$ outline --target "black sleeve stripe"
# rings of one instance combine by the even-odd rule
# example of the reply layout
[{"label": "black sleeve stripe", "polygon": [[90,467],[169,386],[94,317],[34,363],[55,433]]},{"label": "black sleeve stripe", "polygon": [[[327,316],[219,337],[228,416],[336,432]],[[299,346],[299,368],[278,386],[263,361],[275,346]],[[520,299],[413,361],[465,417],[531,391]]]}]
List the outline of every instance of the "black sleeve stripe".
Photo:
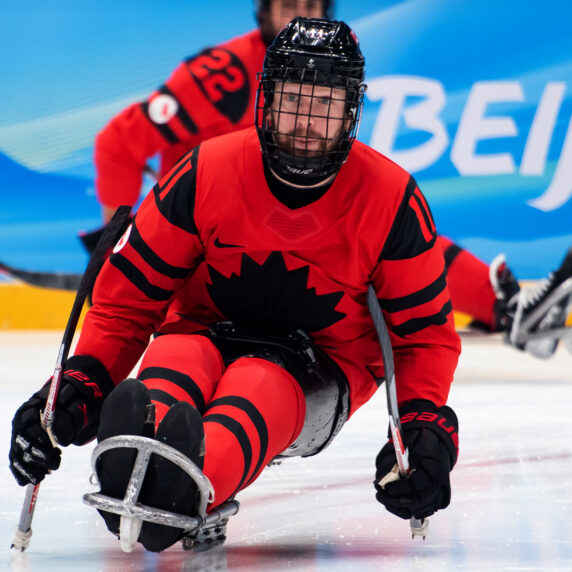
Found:
[{"label": "black sleeve stripe", "polygon": [[149,393],[151,400],[156,401],[165,405],[169,407],[175,404],[178,400],[168,393],[162,390],[156,389],[150,389]]},{"label": "black sleeve stripe", "polygon": [[164,379],[178,386],[192,398],[198,410],[203,414],[206,407],[204,397],[199,387],[191,377],[178,371],[169,368],[157,367],[147,367],[139,374],[138,379],[142,381],[149,379]]},{"label": "black sleeve stripe", "polygon": [[386,311],[391,313],[409,309],[423,304],[433,299],[441,293],[446,287],[446,270],[433,282],[424,288],[418,291],[408,295],[400,297],[388,299],[383,298],[378,300],[381,308]]},{"label": "black sleeve stripe", "polygon": [[194,220],[194,213],[197,178],[197,165],[200,148],[198,145],[178,163],[166,181],[161,180],[161,185],[155,185],[152,190],[157,208],[166,219],[172,224],[191,234],[199,234]]},{"label": "black sleeve stripe", "polygon": [[244,471],[238,486],[231,496],[233,496],[239,491],[246,479],[252,464],[252,449],[247,434],[241,425],[234,419],[226,415],[218,414],[209,414],[203,418],[205,423],[211,422],[218,423],[234,434],[238,441],[243,453],[244,459]]},{"label": "black sleeve stripe", "polygon": [[444,253],[445,263],[446,268],[448,269],[456,257],[461,253],[463,249],[459,246],[454,243],[447,247]]},{"label": "black sleeve stripe", "polygon": [[170,265],[157,255],[146,243],[141,236],[136,225],[136,218],[129,239],[129,244],[133,247],[148,265],[156,271],[172,279],[183,279],[187,277],[190,271],[190,269]]},{"label": "black sleeve stripe", "polygon": [[109,261],[114,266],[136,287],[150,299],[158,301],[165,301],[170,299],[174,292],[161,288],[150,283],[144,275],[133,263],[128,260],[121,254],[117,253],[110,256]]},{"label": "black sleeve stripe", "polygon": [[209,409],[222,405],[226,405],[235,407],[246,413],[254,425],[259,436],[260,448],[259,457],[255,466],[249,482],[250,483],[261,467],[268,450],[268,431],[267,426],[263,417],[256,407],[248,400],[244,398],[236,396],[230,396],[217,399],[209,404]]},{"label": "black sleeve stripe", "polygon": [[413,334],[426,328],[433,325],[442,325],[446,323],[448,314],[452,311],[452,305],[450,299],[441,309],[438,313],[428,316],[420,318],[415,318],[407,321],[400,325],[391,328],[396,335],[400,337],[404,337],[407,335]]},{"label": "black sleeve stripe", "polygon": [[168,125],[164,124],[159,124],[155,122],[150,118],[148,108],[149,110],[149,102],[145,101],[140,104],[143,112],[153,127],[157,129],[157,130],[166,141],[171,144],[175,144],[180,142],[180,140],[174,132]]},{"label": "black sleeve stripe", "polygon": [[176,114],[179,119],[186,130],[192,135],[196,134],[199,130],[198,127],[189,114],[183,107],[176,96],[173,93],[165,84],[159,90],[160,93],[166,94],[171,96],[177,101],[178,105],[178,109]]}]

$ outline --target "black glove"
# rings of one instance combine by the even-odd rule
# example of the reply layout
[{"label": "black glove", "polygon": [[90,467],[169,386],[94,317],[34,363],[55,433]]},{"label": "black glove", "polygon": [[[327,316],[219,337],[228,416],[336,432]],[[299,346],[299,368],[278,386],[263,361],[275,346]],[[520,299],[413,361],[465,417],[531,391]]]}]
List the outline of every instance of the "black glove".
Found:
[{"label": "black glove", "polygon": [[458,420],[453,410],[447,406],[438,407],[429,400],[414,400],[400,407],[404,443],[408,447],[411,472],[407,478],[400,478],[381,486],[379,481],[391,472],[396,463],[395,449],[391,440],[383,447],[376,459],[376,477],[374,482],[377,500],[385,506],[388,511],[404,519],[409,519],[413,516],[418,519],[422,519],[449,505],[451,494],[449,475],[456,462],[458,453]]},{"label": "black glove", "polygon": [[[53,435],[59,444],[66,446],[70,444],[83,445],[95,437],[104,399],[113,389],[114,385],[105,367],[95,358],[88,356],[73,356],[67,360],[58,393],[52,430]],[[49,392],[50,382],[48,382],[17,410],[12,422],[11,448],[9,453],[10,467],[19,485],[36,484],[43,480],[47,473],[60,467],[61,450],[53,445],[47,433],[41,426],[41,418]]]}]

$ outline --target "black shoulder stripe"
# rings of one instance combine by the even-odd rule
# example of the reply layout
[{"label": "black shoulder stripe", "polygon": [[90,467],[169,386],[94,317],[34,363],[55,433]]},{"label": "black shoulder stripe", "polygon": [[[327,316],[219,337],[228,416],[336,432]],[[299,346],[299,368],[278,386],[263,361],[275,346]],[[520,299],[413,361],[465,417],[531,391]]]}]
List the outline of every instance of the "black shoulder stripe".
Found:
[{"label": "black shoulder stripe", "polygon": [[198,234],[194,218],[194,213],[197,177],[197,162],[201,146],[197,146],[182,159],[181,159],[167,179],[161,180],[160,184],[156,184],[152,190],[157,208],[166,219],[172,224],[191,234]]},{"label": "black shoulder stripe", "polygon": [[243,427],[234,419],[226,415],[218,414],[208,414],[203,418],[205,423],[210,422],[218,423],[234,434],[238,441],[244,457],[244,471],[238,486],[231,496],[233,496],[239,491],[246,479],[252,464],[252,449],[247,435]]},{"label": "black shoulder stripe", "polygon": [[267,426],[263,417],[256,407],[247,399],[237,396],[229,396],[214,400],[209,405],[209,409],[222,405],[226,405],[237,408],[246,413],[252,422],[259,436],[260,446],[260,450],[259,457],[255,466],[249,482],[250,483],[261,467],[268,450],[268,431]]},{"label": "black shoulder stripe", "polygon": [[199,387],[191,377],[178,371],[169,368],[157,367],[147,367],[139,374],[138,378],[142,381],[149,379],[161,379],[166,380],[178,386],[192,398],[198,410],[203,414],[205,410],[205,402],[204,397]]},{"label": "black shoulder stripe", "polygon": [[452,305],[450,299],[441,309],[438,313],[428,316],[409,320],[398,326],[392,327],[392,331],[397,335],[401,337],[415,333],[433,325],[442,325],[446,323],[448,314],[452,311]]},{"label": "black shoulder stripe", "polygon": [[174,132],[168,125],[164,124],[158,124],[152,120],[149,114],[149,101],[145,101],[140,104],[142,111],[145,116],[149,121],[153,127],[157,130],[166,141],[172,145],[180,142],[180,140]]},{"label": "black shoulder stripe", "polygon": [[129,241],[130,245],[132,246],[149,266],[158,272],[172,279],[183,279],[187,277],[191,269],[170,265],[157,255],[146,243],[141,236],[137,228],[135,219],[130,236]]},{"label": "black shoulder stripe", "polygon": [[404,310],[419,306],[433,299],[441,293],[446,287],[446,270],[433,282],[421,290],[405,296],[390,299],[384,298],[378,299],[381,308],[390,313]]},{"label": "black shoulder stripe", "polygon": [[453,243],[447,247],[444,253],[445,263],[446,268],[448,269],[456,257],[461,253],[463,249],[458,245]]},{"label": "black shoulder stripe", "polygon": [[[199,130],[198,127],[189,114],[183,107],[178,100],[178,99],[166,85],[162,85],[158,90],[159,93],[168,95],[174,99],[177,103],[177,110],[176,115],[185,129],[192,135],[196,134]],[[145,101],[140,104],[143,112],[145,116],[157,131],[161,134],[163,138],[171,144],[175,144],[180,142],[180,138],[175,133],[166,123],[164,124],[158,123],[151,118],[149,114],[150,101]]]},{"label": "black shoulder stripe", "polygon": [[199,129],[198,127],[189,114],[186,109],[184,109],[178,99],[166,85],[162,85],[158,92],[169,95],[178,102],[178,107],[176,115],[179,119],[181,123],[185,128],[191,135],[198,133]]},{"label": "black shoulder stripe", "polygon": [[184,169],[188,169],[188,165],[187,160],[191,158],[192,150],[190,152],[180,158],[180,159],[170,171],[165,175],[166,179],[160,181],[161,185],[160,187],[159,184],[154,185],[153,191],[156,191],[155,186],[159,193],[163,192],[165,188],[169,186],[179,175]]},{"label": "black shoulder stripe", "polygon": [[110,256],[109,261],[114,266],[135,286],[150,299],[158,301],[167,301],[173,295],[173,291],[166,290],[150,283],[144,275],[133,263],[128,260],[121,254],[117,253]]},{"label": "black shoulder stripe", "polygon": [[[410,177],[401,203],[398,209],[392,226],[378,260],[399,260],[412,258],[427,251],[435,244],[436,236],[432,222],[432,216],[418,196],[417,184],[414,178]],[[421,226],[425,227],[425,233],[430,232],[430,239],[427,241]]]},{"label": "black shoulder stripe", "polygon": [[414,200],[417,205],[419,211],[422,215],[423,221],[426,229],[431,230],[434,225],[430,214],[425,207],[424,203],[421,199],[418,192],[412,195],[412,200]]}]

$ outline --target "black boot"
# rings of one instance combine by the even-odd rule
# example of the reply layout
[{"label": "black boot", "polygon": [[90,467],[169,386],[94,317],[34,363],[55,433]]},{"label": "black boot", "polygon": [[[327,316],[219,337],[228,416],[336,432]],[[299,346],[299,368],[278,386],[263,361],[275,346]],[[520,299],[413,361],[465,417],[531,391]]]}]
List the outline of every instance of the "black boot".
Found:
[{"label": "black boot", "polygon": [[[97,436],[97,441],[101,442],[111,437],[123,435],[132,435],[152,437],[154,432],[153,410],[149,396],[149,392],[145,385],[136,379],[127,379],[119,384],[110,394],[103,404]],[[123,499],[131,476],[137,452],[135,449],[118,448],[103,453],[99,458],[96,464],[96,471],[101,487],[101,493],[114,498]],[[115,534],[119,534],[120,515],[98,510],[104,519],[109,530]]]},{"label": "black boot", "polygon": [[[535,288],[526,291],[518,298],[517,315],[511,329],[510,337],[511,343],[537,357],[545,359],[553,355],[560,339],[548,336],[544,338],[527,341],[523,345],[513,342],[519,338],[521,326],[534,311],[545,302],[548,297],[568,279],[572,277],[572,246],[564,258],[560,267],[549,274],[548,278],[541,280]],[[572,302],[572,296],[567,295],[554,304],[532,325],[528,331],[535,333],[559,329],[564,327]]]},{"label": "black boot", "polygon": [[[165,458],[154,454],[150,460],[145,485],[140,497],[141,503],[151,507],[163,509],[188,516],[195,516],[200,496],[197,485],[187,473]],[[155,439],[164,443],[180,451],[202,470],[204,462],[204,430],[201,414],[187,402],[177,402],[169,410],[157,429]],[[158,552],[170,546],[182,537],[183,529],[152,523],[144,522],[138,539],[148,551]]]}]

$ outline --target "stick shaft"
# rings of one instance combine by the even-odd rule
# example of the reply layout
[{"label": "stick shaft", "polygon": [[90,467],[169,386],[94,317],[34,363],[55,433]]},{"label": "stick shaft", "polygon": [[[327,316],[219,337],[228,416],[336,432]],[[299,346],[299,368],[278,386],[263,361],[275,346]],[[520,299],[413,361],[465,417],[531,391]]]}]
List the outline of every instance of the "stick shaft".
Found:
[{"label": "stick shaft", "polygon": [[[50,433],[49,429],[53,421],[57,396],[63,372],[63,365],[69,353],[76,328],[86,299],[93,288],[96,279],[105,260],[106,254],[117,240],[127,221],[131,210],[129,206],[121,206],[116,212],[103,233],[90,259],[79,285],[61,343],[52,378],[49,392],[42,418],[42,426]],[[29,484],[26,488],[26,492],[17,531],[21,533],[30,533],[34,511],[39,491],[40,484]],[[18,546],[19,542],[15,539],[12,546],[24,550],[27,546]]]},{"label": "stick shaft", "polygon": [[369,284],[367,295],[367,302],[369,311],[372,317],[381,348],[384,365],[385,375],[385,384],[391,436],[393,440],[399,471],[402,476],[407,476],[410,470],[408,456],[408,451],[404,443],[402,436],[402,432],[397,400],[395,374],[393,354],[389,333],[374,290],[373,286]]},{"label": "stick shaft", "polygon": [[[395,376],[395,371],[391,341],[385,320],[381,311],[373,286],[369,284],[368,288],[367,299],[368,308],[372,317],[381,348],[385,374],[385,381],[390,430],[393,442],[400,475],[405,478],[410,473],[409,454],[402,437],[402,431],[397,400]],[[422,535],[424,539],[427,532],[428,521],[424,519],[419,520],[412,516],[410,523],[412,535]]]}]

